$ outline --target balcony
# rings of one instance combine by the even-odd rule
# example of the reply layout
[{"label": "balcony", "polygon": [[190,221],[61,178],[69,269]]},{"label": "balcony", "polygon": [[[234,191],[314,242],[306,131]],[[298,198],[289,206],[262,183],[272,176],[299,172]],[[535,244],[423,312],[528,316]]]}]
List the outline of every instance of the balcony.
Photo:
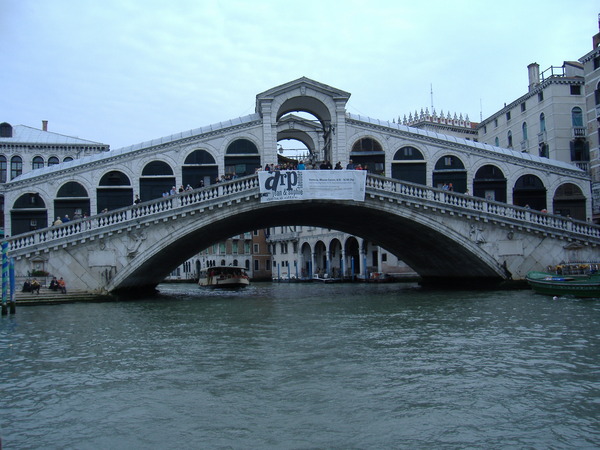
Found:
[{"label": "balcony", "polygon": [[520,142],[521,153],[522,152],[528,152],[529,146],[528,140],[527,139]]},{"label": "balcony", "polygon": [[571,137],[576,138],[582,138],[586,137],[586,127],[573,127],[572,130],[573,136]]},{"label": "balcony", "polygon": [[543,143],[547,141],[546,137],[547,135],[546,131],[544,131],[539,133],[538,134],[538,144],[539,144]]},{"label": "balcony", "polygon": [[575,165],[580,169],[584,171],[588,174],[590,174],[590,162],[588,161],[573,161],[575,162],[571,162]]}]

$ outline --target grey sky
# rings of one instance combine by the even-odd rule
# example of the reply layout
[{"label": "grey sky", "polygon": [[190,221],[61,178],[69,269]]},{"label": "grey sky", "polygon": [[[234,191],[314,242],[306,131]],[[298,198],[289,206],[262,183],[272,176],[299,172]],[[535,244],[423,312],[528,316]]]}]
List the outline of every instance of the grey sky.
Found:
[{"label": "grey sky", "polygon": [[113,149],[253,113],[256,93],[304,76],[352,93],[347,110],[378,119],[391,120],[431,105],[430,88],[433,84],[435,110],[468,114],[472,121],[479,121],[481,107],[484,118],[527,91],[527,64],[537,62],[542,70],[579,58],[592,50],[592,35],[598,32],[598,0],[494,1],[409,1],[359,0],[285,2],[281,1],[123,0],[0,0],[0,36],[3,48],[0,75],[0,121],[40,128],[42,119],[48,120],[50,131],[109,144]]}]

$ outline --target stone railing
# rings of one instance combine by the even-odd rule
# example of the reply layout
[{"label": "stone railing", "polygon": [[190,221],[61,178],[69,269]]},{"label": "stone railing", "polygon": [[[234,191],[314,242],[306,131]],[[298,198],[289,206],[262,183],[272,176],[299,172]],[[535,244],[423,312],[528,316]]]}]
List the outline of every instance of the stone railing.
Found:
[{"label": "stone railing", "polygon": [[95,235],[106,232],[113,232],[131,225],[132,221],[140,222],[146,219],[151,220],[166,214],[182,211],[186,209],[194,209],[201,205],[209,206],[212,201],[218,202],[234,198],[239,194],[249,195],[258,194],[258,179],[255,175],[246,177],[162,198],[132,206],[119,209],[82,219],[71,221],[61,225],[45,228],[5,239],[9,245],[8,250],[13,253],[32,249],[41,245],[49,246],[53,244],[60,245],[72,239],[80,238],[86,235]]},{"label": "stone railing", "polygon": [[491,219],[501,220],[516,226],[537,226],[545,232],[567,234],[574,238],[586,240],[590,239],[595,243],[600,243],[600,226],[562,216],[547,213],[531,209],[520,207],[469,195],[456,193],[430,187],[377,176],[368,176],[367,181],[367,192],[379,191],[383,193],[394,193],[406,199],[413,199],[425,204],[439,207],[443,205],[454,210],[479,216],[485,214]]}]

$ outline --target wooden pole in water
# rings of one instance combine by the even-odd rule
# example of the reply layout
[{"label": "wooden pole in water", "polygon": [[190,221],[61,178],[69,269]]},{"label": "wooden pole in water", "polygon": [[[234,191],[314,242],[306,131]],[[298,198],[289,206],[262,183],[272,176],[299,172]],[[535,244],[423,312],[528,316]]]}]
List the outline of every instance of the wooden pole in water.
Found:
[{"label": "wooden pole in water", "polygon": [[10,313],[15,315],[16,311],[16,298],[15,285],[16,285],[15,278],[15,260],[11,256],[9,266],[10,293]]},{"label": "wooden pole in water", "polygon": [[7,302],[8,275],[8,256],[7,258],[8,243],[4,240],[1,245],[2,251],[2,310],[1,315],[8,315]]}]

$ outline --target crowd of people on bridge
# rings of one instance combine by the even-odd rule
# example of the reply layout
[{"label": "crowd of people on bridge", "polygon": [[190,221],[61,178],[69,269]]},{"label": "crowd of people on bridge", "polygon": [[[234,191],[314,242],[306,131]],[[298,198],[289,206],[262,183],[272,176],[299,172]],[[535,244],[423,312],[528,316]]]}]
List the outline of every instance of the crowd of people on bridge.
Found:
[{"label": "crowd of people on bridge", "polygon": [[[332,166],[331,162],[327,160],[324,161],[319,164],[301,160],[299,161],[291,161],[281,164],[266,164],[264,168],[257,168],[256,172],[263,170],[268,172],[290,170],[343,170],[344,168],[340,160],[338,161],[335,166]],[[368,170],[367,165],[356,164],[355,165],[351,159],[344,169],[349,170]]]}]

